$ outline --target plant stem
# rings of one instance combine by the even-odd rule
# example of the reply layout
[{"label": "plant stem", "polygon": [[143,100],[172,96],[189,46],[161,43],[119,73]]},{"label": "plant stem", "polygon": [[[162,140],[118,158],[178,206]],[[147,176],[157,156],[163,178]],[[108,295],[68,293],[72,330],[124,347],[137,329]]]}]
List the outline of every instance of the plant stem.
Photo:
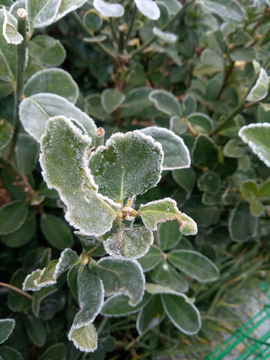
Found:
[{"label": "plant stem", "polygon": [[33,295],[32,297],[31,295],[16,287],[9,284],[4,283],[0,282],[0,286],[2,286],[8,288],[17,292],[27,297],[32,300],[33,299]]},{"label": "plant stem", "polygon": [[137,12],[137,8],[135,5],[133,11],[132,15],[132,19],[129,27],[128,33],[126,39],[126,47],[127,45],[132,32],[136,16]]},{"label": "plant stem", "polygon": [[[87,27],[83,22],[80,17],[77,13],[78,12],[74,11],[70,13],[72,14],[71,15],[75,21],[85,33],[92,37],[93,35],[93,34]],[[108,55],[113,58],[117,58],[117,54],[112,51],[100,42],[95,43],[95,45]]]},{"label": "plant stem", "polygon": [[224,81],[221,88],[216,97],[216,100],[218,100],[222,97],[221,96],[226,88],[227,86],[234,69],[234,65],[235,63],[236,62],[232,61],[229,68],[227,70],[225,76]]},{"label": "plant stem", "polygon": [[[167,28],[171,26],[176,19],[177,19],[181,20],[184,16],[187,10],[194,4],[195,0],[191,0],[191,1],[186,3],[178,13],[161,28],[162,31],[166,30]],[[140,53],[146,48],[153,42],[157,39],[157,36],[155,35],[152,37],[137,49],[132,52],[125,57],[129,59]]]},{"label": "plant stem", "polygon": [[13,136],[11,140],[10,150],[7,158],[11,159],[13,155],[17,140],[20,127],[19,112],[19,105],[23,95],[24,90],[25,72],[26,60],[27,38],[26,34],[27,32],[27,12],[23,9],[18,9],[17,13],[18,15],[18,21],[17,28],[18,32],[22,35],[23,39],[21,43],[17,45],[17,61],[16,86],[16,90],[14,94],[14,121],[13,123],[14,127],[14,131]]},{"label": "plant stem", "polygon": [[118,39],[116,33],[115,26],[113,18],[110,17],[109,19],[110,23],[110,25],[112,33],[115,43],[117,43]]},{"label": "plant stem", "polygon": [[104,317],[100,325],[99,326],[98,330],[97,331],[98,336],[100,335],[107,323],[109,318],[108,317]]}]

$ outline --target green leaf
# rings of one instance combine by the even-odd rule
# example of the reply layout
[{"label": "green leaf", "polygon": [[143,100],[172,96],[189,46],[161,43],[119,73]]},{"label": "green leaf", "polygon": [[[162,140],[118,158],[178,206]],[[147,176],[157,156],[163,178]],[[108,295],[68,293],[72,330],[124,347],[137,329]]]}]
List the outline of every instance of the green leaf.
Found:
[{"label": "green leaf", "polygon": [[16,145],[13,158],[14,163],[14,167],[18,170],[20,174],[25,175],[29,175],[34,169],[35,168],[39,153],[39,147],[37,142],[31,137],[27,134],[19,134]]},{"label": "green leaf", "polygon": [[120,91],[116,89],[107,89],[103,91],[101,97],[101,102],[103,107],[108,113],[112,113],[114,111],[123,103],[125,99],[125,95]]},{"label": "green leaf", "polygon": [[107,35],[99,34],[101,35],[94,36],[90,38],[84,38],[83,40],[87,43],[96,43],[105,41],[107,39]]},{"label": "green leaf", "polygon": [[224,156],[234,158],[238,158],[242,157],[243,153],[242,149],[238,145],[238,140],[234,139],[230,139],[226,144],[223,150],[223,152]]},{"label": "green leaf", "polygon": [[0,150],[1,150],[6,147],[11,140],[13,135],[13,128],[11,124],[7,121],[4,119],[0,119]]},{"label": "green leaf", "polygon": [[100,278],[89,270],[87,266],[82,266],[78,275],[78,296],[80,307],[79,311],[75,317],[71,328],[78,329],[87,324],[92,323],[100,311],[103,305],[104,297],[104,289],[103,284]]},{"label": "green leaf", "polygon": [[212,127],[212,119],[208,116],[204,114],[200,113],[193,113],[187,117],[187,121],[191,124],[196,133],[209,133]]},{"label": "green leaf", "polygon": [[75,104],[78,98],[79,94],[79,90],[77,85],[69,73],[61,69],[55,69],[46,69],[36,72],[27,82],[25,86],[24,93],[26,97],[28,97],[38,93],[50,93],[55,94],[67,99],[71,103]]},{"label": "green leaf", "polygon": [[257,184],[253,181],[249,180],[251,181],[245,181],[241,183],[241,192],[244,198],[245,199],[249,202],[252,202],[253,198],[258,196],[258,191]]},{"label": "green leaf", "polygon": [[57,21],[63,17],[70,12],[75,10],[83,5],[87,0],[71,0],[73,1],[67,0],[61,0],[60,5],[60,7],[54,21]]},{"label": "green leaf", "polygon": [[178,40],[178,36],[172,33],[165,32],[156,27],[154,27],[153,30],[154,35],[155,35],[160,39],[162,43],[174,43]]},{"label": "green leaf", "polygon": [[258,101],[264,99],[268,93],[269,81],[268,75],[265,69],[261,68],[260,71],[260,73],[256,83],[252,89],[251,90],[246,99],[248,101]]},{"label": "green leaf", "polygon": [[123,291],[125,295],[128,295],[130,299],[129,304],[135,307],[142,299],[144,291],[144,285],[145,281],[142,269],[138,262],[134,260],[129,260],[120,258],[112,257],[108,258],[103,258],[97,262],[97,266],[96,270],[97,274],[101,279],[103,283],[105,292],[105,296],[108,296],[118,292]]},{"label": "green leaf", "polygon": [[104,120],[109,116],[109,114],[104,108],[102,104],[102,99],[100,94],[92,94],[85,98],[85,99],[87,102],[87,113],[95,119]]},{"label": "green leaf", "polygon": [[93,3],[94,8],[102,15],[108,17],[122,17],[124,14],[124,7],[120,4],[116,4],[112,3],[112,4],[106,2],[102,0],[94,0]]},{"label": "green leaf", "polygon": [[28,45],[29,51],[29,55],[43,65],[50,67],[57,66],[61,65],[64,61],[66,57],[66,52],[60,41],[46,35],[38,35],[31,40]]},{"label": "green leaf", "polygon": [[137,318],[136,327],[137,330],[140,335],[145,331],[152,328],[156,326],[163,320],[164,316],[164,311],[160,296],[157,295],[152,297],[152,298],[149,302],[140,312]]},{"label": "green leaf", "polygon": [[270,180],[265,181],[263,184],[262,183],[259,187],[258,192],[258,197],[262,198],[267,197],[269,197],[270,195]]},{"label": "green leaf", "polygon": [[[0,36],[0,79],[1,79],[12,84],[13,90],[15,90],[16,84],[16,63],[17,61],[16,46],[12,45],[13,44],[8,44],[1,31]],[[1,8],[0,11],[0,28],[2,29],[4,25],[4,12]]]},{"label": "green leaf", "polygon": [[152,280],[156,283],[165,286],[167,286],[172,289],[179,293],[186,292],[187,292],[189,287],[187,281],[171,266],[166,262],[168,261],[162,261],[151,273]]},{"label": "green leaf", "polygon": [[73,341],[74,346],[81,351],[88,352],[92,352],[96,350],[97,348],[97,334],[94,326],[90,323],[88,324],[81,326],[83,327],[77,328],[71,327],[70,331],[68,335],[69,340]]},{"label": "green leaf", "polygon": [[58,291],[57,287],[53,285],[46,288],[43,288],[33,294],[32,308],[33,314],[37,317],[38,317],[40,309],[41,301],[47,297],[48,296]]},{"label": "green leaf", "polygon": [[203,6],[204,7],[211,12],[213,12],[219,16],[226,21],[236,21],[240,22],[244,20],[244,17],[242,9],[236,0],[226,0],[226,3],[222,0],[200,0],[200,2]]},{"label": "green leaf", "polygon": [[117,294],[110,297],[105,301],[101,311],[101,314],[108,317],[114,317],[125,316],[128,314],[132,314],[138,312],[140,308],[142,308],[150,299],[151,297],[146,291],[141,302],[135,306],[131,306],[129,303],[129,297],[125,295],[121,294],[119,295]]},{"label": "green leaf", "polygon": [[173,199],[165,198],[166,199],[150,202],[145,205],[141,205],[139,211],[141,217],[144,224],[151,230],[157,230],[157,223],[162,222],[169,220],[177,219],[179,224],[181,233],[185,235],[195,235],[197,232],[197,226],[195,222],[189,217],[185,214],[180,212],[177,207],[176,203]]},{"label": "green leaf", "polygon": [[66,345],[63,343],[57,343],[59,344],[50,345],[39,359],[40,360],[65,360],[66,358]]},{"label": "green leaf", "polygon": [[168,255],[168,259],[171,263],[173,265],[178,269],[186,274],[191,277],[202,283],[210,282],[218,280],[219,275],[219,271],[215,264],[210,260],[206,257],[199,253],[192,250],[173,250]]},{"label": "green leaf", "polygon": [[188,192],[192,191],[193,188],[195,184],[195,176],[194,172],[192,168],[188,169],[186,169],[176,170],[172,171],[172,175],[177,184],[181,186],[184,190]]},{"label": "green leaf", "polygon": [[257,198],[256,197],[252,199],[250,206],[250,210],[251,214],[258,217],[259,216],[262,214],[264,209],[263,210],[263,205],[261,201]]},{"label": "green leaf", "polygon": [[158,294],[178,294],[178,292],[174,290],[167,286],[165,286],[158,284],[146,283],[145,286],[145,288],[148,293],[153,295]]},{"label": "green leaf", "polygon": [[201,54],[200,57],[201,62],[206,65],[210,65],[214,67],[218,67],[223,66],[224,62],[224,60],[220,54],[219,54],[215,51],[209,48],[205,48]]},{"label": "green leaf", "polygon": [[[59,192],[61,199],[67,206],[67,212],[65,216],[68,222],[86,235],[98,236],[104,234],[110,229],[115,218],[119,205],[97,193],[97,188],[88,168],[88,150],[91,143],[90,139],[87,135],[83,134],[79,127],[75,126],[73,121],[64,117],[60,117],[50,119],[47,124],[46,131],[41,142],[41,150],[40,163],[43,169],[43,175],[49,188],[55,188]],[[103,220],[100,220],[101,215]]]},{"label": "green leaf", "polygon": [[41,137],[44,133],[49,118],[61,115],[66,116],[69,118],[75,119],[81,124],[92,139],[94,146],[96,143],[96,134],[97,128],[94,122],[90,117],[64,98],[54,94],[36,94],[23,100],[19,108],[20,120],[25,130],[39,142]]},{"label": "green leaf", "polygon": [[28,19],[30,26],[30,31],[32,32],[34,27],[37,28],[44,27],[49,25],[54,22],[55,17],[58,11],[59,7],[61,3],[61,0],[46,0],[41,2],[38,0],[27,0],[26,3],[26,9],[28,13]]},{"label": "green leaf", "polygon": [[[19,312],[23,312],[31,307],[31,300],[27,297],[21,294],[20,294],[16,291],[10,290],[8,294],[8,301],[7,301],[9,309],[13,311]],[[22,289],[22,285],[27,273],[24,269],[18,269],[13,275],[9,284],[19,289]]]},{"label": "green leaf", "polygon": [[11,233],[6,235],[2,235],[1,239],[3,243],[7,246],[11,248],[16,248],[21,247],[28,243],[33,237],[35,234],[37,227],[37,223],[36,219],[35,214],[31,213],[28,216],[28,217],[22,226],[17,230]]},{"label": "green leaf", "polygon": [[5,7],[3,7],[4,13],[4,14],[3,35],[8,43],[18,45],[16,44],[20,44],[23,40],[23,36],[17,31],[17,20],[12,14],[7,11]]},{"label": "green leaf", "polygon": [[206,171],[198,180],[198,186],[201,191],[204,191],[211,194],[215,194],[218,192],[221,185],[221,180],[218,174],[212,171]]},{"label": "green leaf", "polygon": [[186,122],[182,120],[179,116],[174,116],[170,118],[170,130],[174,132],[177,135],[181,135],[185,133],[188,129]]},{"label": "green leaf", "polygon": [[175,219],[176,220],[161,222],[163,223],[158,224],[157,233],[157,241],[160,247],[163,251],[173,248],[180,241],[181,235],[179,229],[179,224],[177,220]]},{"label": "green leaf", "polygon": [[12,332],[15,326],[15,322],[16,323],[14,319],[0,319],[0,344],[1,344],[8,339]]},{"label": "green leaf", "polygon": [[136,4],[137,7],[142,14],[152,20],[155,20],[159,19],[160,15],[160,10],[156,3],[154,1],[150,0],[146,1],[148,2],[146,4],[145,0],[134,0]]},{"label": "green leaf", "polygon": [[145,272],[149,271],[153,269],[159,264],[162,259],[162,253],[160,249],[156,246],[155,245],[151,245],[148,252],[142,257],[137,260],[140,264],[144,272]]},{"label": "green leaf", "polygon": [[185,168],[190,167],[190,158],[189,151],[184,142],[181,138],[176,135],[170,130],[164,128],[154,127],[148,127],[141,130],[145,135],[149,135],[153,137],[155,141],[160,143],[162,147],[164,154],[164,160],[162,166],[163,170],[171,170]]},{"label": "green leaf", "polygon": [[136,259],[141,257],[145,255],[148,251],[153,242],[153,235],[151,231],[146,227],[142,226],[130,228],[120,228],[117,233],[109,237],[104,243],[104,247],[106,251],[109,255],[116,256],[122,256],[128,259]]},{"label": "green leaf", "polygon": [[132,90],[126,94],[126,98],[123,104],[122,103],[122,108],[120,114],[122,118],[135,115],[139,113],[141,111],[151,106],[152,106],[152,101],[149,100],[148,95],[151,93],[152,89],[150,88],[144,87],[140,87]]},{"label": "green leaf", "polygon": [[257,229],[258,219],[250,213],[249,205],[245,202],[240,201],[235,207],[232,212],[229,219],[229,231],[231,239],[235,241],[243,241],[241,242],[247,241],[251,238],[256,235]]},{"label": "green leaf", "polygon": [[171,93],[167,91],[163,90],[153,90],[148,96],[150,101],[154,102],[155,105],[157,109],[166,114],[170,116],[180,116],[181,112],[181,107],[179,102],[177,98]]},{"label": "green leaf", "polygon": [[26,327],[27,333],[32,342],[39,347],[41,347],[45,344],[46,340],[46,332],[43,323],[37,318],[29,314],[28,314],[26,322]]},{"label": "green leaf", "polygon": [[82,263],[78,262],[69,270],[67,278],[68,282],[68,285],[73,296],[76,300],[78,303],[78,276],[81,265],[81,264]]},{"label": "green leaf", "polygon": [[84,14],[83,19],[84,23],[90,31],[94,32],[99,30],[102,26],[103,22],[102,17],[100,17],[98,13],[93,9],[91,9]]},{"label": "green leaf", "polygon": [[31,290],[34,291],[39,290],[39,288],[36,284],[36,282],[42,275],[42,271],[43,273],[44,269],[42,270],[39,269],[34,271],[26,277],[22,285],[22,289],[25,291]]},{"label": "green leaf", "polygon": [[40,223],[42,232],[49,243],[53,246],[59,249],[64,249],[68,247],[72,247],[73,243],[73,239],[71,231],[65,222],[58,217],[48,213],[44,213],[41,217],[41,221]]},{"label": "green leaf", "polygon": [[208,136],[202,134],[198,136],[197,136],[191,153],[192,159],[195,165],[199,166],[200,167],[212,168],[217,164],[218,156],[217,149],[213,140],[208,137]]},{"label": "green leaf", "polygon": [[239,130],[239,135],[245,143],[249,145],[253,152],[270,168],[270,123],[264,123],[262,124],[251,124],[247,126],[242,127],[240,131]]},{"label": "green leaf", "polygon": [[90,156],[89,166],[95,182],[99,187],[98,189],[101,194],[119,202],[127,197],[144,193],[149,189],[153,187],[159,182],[162,169],[163,154],[161,145],[148,136],[146,136],[139,131],[135,131],[124,134],[116,133],[106,142],[106,146],[100,147]]},{"label": "green leaf", "polygon": [[5,359],[12,360],[24,360],[20,353],[16,350],[10,347],[6,346],[1,346],[0,349],[0,359],[7,360]]},{"label": "green leaf", "polygon": [[12,233],[19,229],[25,222],[27,218],[28,214],[28,205],[27,203],[23,201],[17,200],[18,201],[13,201],[4,205],[0,208],[0,235],[4,235]]},{"label": "green leaf", "polygon": [[175,327],[185,334],[189,335],[193,335],[198,333],[201,327],[201,319],[200,314],[198,310],[192,302],[183,294],[175,295],[171,294],[167,294],[161,296],[164,309],[167,315]]}]

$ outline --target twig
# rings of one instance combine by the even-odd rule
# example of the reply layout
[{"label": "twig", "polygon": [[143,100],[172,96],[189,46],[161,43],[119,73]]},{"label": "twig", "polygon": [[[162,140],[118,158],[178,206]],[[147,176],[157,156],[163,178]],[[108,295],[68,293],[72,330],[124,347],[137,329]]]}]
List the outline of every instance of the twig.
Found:
[{"label": "twig", "polygon": [[216,97],[216,100],[218,100],[222,97],[221,96],[226,88],[227,86],[234,69],[235,62],[233,61],[232,61],[229,68],[227,70],[225,76],[224,81],[221,88]]},{"label": "twig", "polygon": [[110,17],[109,19],[110,23],[110,25],[112,33],[115,43],[117,43],[118,39],[116,33],[114,22],[113,18]]},{"label": "twig", "polygon": [[33,300],[33,296],[31,296],[31,295],[16,287],[9,284],[4,283],[0,282],[0,286],[2,286],[8,288],[17,292],[27,297],[32,300]]},{"label": "twig", "polygon": [[136,16],[137,12],[137,8],[138,7],[134,6],[133,13],[132,12],[132,17],[128,32],[126,39],[126,47],[127,45],[132,32]]}]

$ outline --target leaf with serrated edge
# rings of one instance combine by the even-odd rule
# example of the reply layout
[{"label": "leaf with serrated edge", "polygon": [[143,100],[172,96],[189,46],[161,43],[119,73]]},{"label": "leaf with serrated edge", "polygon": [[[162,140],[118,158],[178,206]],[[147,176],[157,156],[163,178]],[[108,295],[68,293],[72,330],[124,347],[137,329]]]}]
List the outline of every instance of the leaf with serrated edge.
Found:
[{"label": "leaf with serrated edge", "polygon": [[152,136],[156,142],[158,142],[161,144],[164,155],[164,160],[162,166],[163,170],[170,170],[186,168],[190,167],[191,162],[188,148],[187,147],[182,139],[170,130],[164,128],[154,127],[148,127],[140,131],[147,135]]},{"label": "leaf with serrated edge", "polygon": [[193,219],[178,210],[175,200],[168,198],[164,198],[164,199],[151,202],[145,205],[141,205],[139,209],[139,214],[141,217],[144,224],[151,230],[157,230],[157,224],[165,221],[170,220],[177,219],[179,223],[181,233],[185,235],[196,235],[197,231],[197,226]]},{"label": "leaf with serrated edge", "polygon": [[137,260],[140,264],[141,265],[144,272],[147,272],[153,269],[161,262],[162,258],[162,253],[160,249],[156,246],[155,245],[151,245],[148,252],[142,257]]},{"label": "leaf with serrated edge", "polygon": [[15,45],[19,44],[23,41],[23,37],[17,30],[17,20],[13,15],[8,12],[4,6],[3,5],[4,15],[3,34],[7,42],[11,44],[15,44]]},{"label": "leaf with serrated edge", "polygon": [[156,27],[153,28],[153,33],[159,38],[163,41],[167,43],[174,43],[178,40],[178,36],[172,33],[168,33],[164,32]]},{"label": "leaf with serrated edge", "polygon": [[136,4],[137,7],[142,14],[152,20],[156,20],[159,19],[160,15],[160,10],[158,6],[154,1],[150,0],[134,0]]},{"label": "leaf with serrated edge", "polygon": [[209,259],[200,253],[192,250],[175,250],[168,253],[168,259],[172,265],[189,276],[193,278],[202,283],[210,282],[215,281],[219,278],[219,270],[215,264]]},{"label": "leaf with serrated edge", "polygon": [[73,341],[74,346],[81,351],[86,352],[94,352],[97,348],[97,334],[94,325],[90,323],[89,323],[79,328],[75,328],[72,326],[69,332],[68,337],[69,340]]},{"label": "leaf with serrated edge", "polygon": [[148,96],[150,101],[153,101],[157,109],[166,114],[172,116],[180,116],[181,112],[181,109],[180,104],[177,98],[170,92],[163,90],[154,90]]},{"label": "leaf with serrated edge", "polygon": [[141,310],[137,318],[136,324],[136,328],[139,334],[141,335],[145,330],[153,328],[153,327],[158,325],[164,318],[165,314],[163,306],[161,300],[160,296],[156,295],[157,296],[153,296],[149,303],[144,307]]},{"label": "leaf with serrated edge", "polygon": [[267,73],[265,69],[261,68],[260,71],[259,77],[256,83],[252,89],[251,90],[246,99],[248,101],[259,101],[263,99],[264,99],[268,92],[269,82],[268,74]]},{"label": "leaf with serrated edge", "polygon": [[104,303],[102,310],[101,309],[101,314],[107,317],[118,317],[125,316],[128,314],[133,314],[139,311],[139,309],[143,307],[144,305],[148,303],[151,298],[151,294],[150,296],[149,293],[145,292],[143,298],[141,302],[135,306],[131,306],[129,303],[129,297],[123,294],[118,294],[110,296]]},{"label": "leaf with serrated edge", "polygon": [[130,297],[129,304],[133,306],[137,305],[142,299],[144,292],[144,286],[145,282],[144,275],[142,269],[140,265],[137,261],[124,259],[117,257],[110,257],[108,258],[104,258],[98,261],[96,270],[97,274],[103,282],[105,292],[105,296],[122,291]]},{"label": "leaf with serrated edge", "polygon": [[269,168],[270,166],[270,123],[263,123],[261,124],[251,124],[247,126],[242,127],[239,132],[239,135],[244,142],[249,145],[252,150]]},{"label": "leaf with serrated edge", "polygon": [[98,147],[97,151],[92,154],[89,161],[89,166],[95,182],[99,187],[99,193],[110,198],[118,202],[134,195],[143,194],[149,189],[153,187],[160,181],[162,169],[163,157],[163,152],[160,144],[155,142],[153,138],[142,133],[141,131],[136,130],[125,134],[117,133],[113,135],[107,140],[106,145]]},{"label": "leaf with serrated edge", "polygon": [[79,300],[80,310],[76,315],[72,324],[72,328],[77,329],[94,321],[95,317],[97,316],[101,309],[103,305],[104,299],[104,289],[103,284],[100,278],[89,270],[87,266],[82,266],[78,275],[78,296]]},{"label": "leaf with serrated edge", "polygon": [[154,295],[155,294],[178,294],[178,292],[174,290],[167,286],[159,285],[161,284],[146,283],[145,286],[145,290],[149,293]]},{"label": "leaf with serrated edge", "polygon": [[201,319],[200,314],[198,310],[194,304],[190,301],[188,297],[183,294],[174,295],[170,294],[171,295],[163,295],[161,296],[164,309],[167,315],[173,324],[175,326],[182,332],[188,335],[192,335],[197,334],[201,327]]},{"label": "leaf with serrated edge", "polygon": [[87,135],[83,134],[79,127],[75,126],[73,121],[64,117],[56,117],[49,120],[47,124],[46,131],[41,140],[41,148],[40,163],[43,170],[42,174],[49,188],[55,188],[59,193],[61,199],[67,207],[67,211],[65,215],[66,220],[83,234],[87,235],[100,236],[110,230],[120,205],[115,203],[110,199],[105,197],[98,193],[98,189],[88,168],[88,153],[91,142],[91,140]]},{"label": "leaf with serrated edge", "polygon": [[8,338],[11,334],[15,326],[15,320],[13,319],[0,319],[0,344],[1,344],[8,339]]},{"label": "leaf with serrated edge", "polygon": [[124,7],[120,4],[111,4],[101,0],[94,0],[93,5],[96,10],[101,14],[104,16],[111,17],[122,17],[124,14]]},{"label": "leaf with serrated edge", "polygon": [[139,258],[143,256],[148,252],[149,248],[153,243],[154,239],[153,234],[148,228],[143,226],[128,228],[120,228],[118,232],[110,237],[104,242],[104,246],[105,250],[109,255],[116,256],[122,256],[128,259],[135,259]]},{"label": "leaf with serrated edge", "polygon": [[108,113],[112,113],[114,111],[123,103],[125,99],[125,95],[120,91],[116,89],[107,89],[103,91],[101,97],[101,101],[102,105],[104,108]]},{"label": "leaf with serrated edge", "polygon": [[78,98],[79,94],[79,89],[76,83],[73,79],[69,73],[61,69],[55,68],[40,70],[30,77],[25,86],[24,91],[25,96],[28,97],[38,93],[52,93],[63,97],[67,99],[71,103],[75,104]]},{"label": "leaf with serrated edge", "polygon": [[24,99],[21,103],[19,110],[20,120],[25,130],[39,142],[45,131],[46,125],[49,119],[49,118],[57,116],[66,116],[72,119],[76,119],[84,128],[93,141],[94,146],[96,142],[96,134],[97,128],[93,120],[85,113],[64,98],[55,94],[43,93],[39,93]]}]

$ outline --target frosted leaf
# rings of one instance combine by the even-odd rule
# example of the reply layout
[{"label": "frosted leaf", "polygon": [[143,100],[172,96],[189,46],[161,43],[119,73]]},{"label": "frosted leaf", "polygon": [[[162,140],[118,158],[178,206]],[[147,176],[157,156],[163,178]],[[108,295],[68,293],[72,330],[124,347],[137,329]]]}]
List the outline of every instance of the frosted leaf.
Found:
[{"label": "frosted leaf", "polygon": [[144,87],[141,87],[133,89],[126,94],[126,98],[122,106],[120,114],[121,114],[121,117],[127,117],[135,115],[139,113],[140,111],[152,106],[152,102],[150,101],[148,97],[149,93],[151,93],[152,89],[150,88]]},{"label": "frosted leaf", "polygon": [[205,49],[204,49],[200,56],[200,59],[203,64],[212,65],[210,66],[216,67],[223,66],[224,62],[224,61],[221,55],[220,55],[212,49],[207,48]]},{"label": "frosted leaf", "polygon": [[149,251],[142,257],[138,259],[138,261],[142,267],[143,271],[146,272],[147,272],[153,269],[161,262],[162,258],[162,253],[160,249],[156,246],[155,245],[151,245]]},{"label": "frosted leaf", "polygon": [[104,247],[106,251],[109,255],[118,256],[122,256],[128,259],[136,259],[141,257],[147,253],[154,240],[153,233],[144,226],[128,228],[121,228],[113,235],[108,238],[104,243]]},{"label": "frosted leaf", "polygon": [[1,344],[8,339],[12,332],[14,328],[16,323],[14,319],[0,319],[0,344]]},{"label": "frosted leaf", "polygon": [[263,123],[261,124],[251,124],[247,126],[242,127],[239,132],[239,135],[241,138],[252,150],[269,168],[270,166],[270,123]]},{"label": "frosted leaf", "polygon": [[166,0],[161,2],[167,6],[165,7],[169,10],[169,14],[172,16],[176,15],[182,8],[183,7],[181,3],[177,0]]},{"label": "frosted leaf", "polygon": [[23,36],[17,31],[17,20],[13,15],[8,12],[4,6],[3,5],[4,16],[3,31],[3,35],[8,43],[18,45],[16,44],[20,44],[23,40]]},{"label": "frosted leaf", "polygon": [[201,319],[199,311],[186,295],[182,294],[175,295],[171,294],[161,296],[164,309],[167,315],[171,321],[179,330],[188,335],[193,335],[198,333],[201,327]]},{"label": "frosted leaf", "polygon": [[174,43],[178,40],[178,36],[172,33],[168,33],[164,32],[156,27],[153,28],[153,33],[159,38],[165,42],[168,43]]},{"label": "frosted leaf", "polygon": [[28,13],[28,19],[30,26],[30,32],[32,32],[34,28],[38,28],[47,26],[53,23],[57,13],[61,5],[62,0],[42,0],[44,1],[36,0],[27,0],[26,3],[26,9]]},{"label": "frosted leaf", "polygon": [[69,340],[73,341],[74,346],[81,351],[86,352],[94,352],[97,348],[97,339],[98,337],[95,328],[93,324],[89,323],[89,324],[83,326],[79,328],[75,328],[72,326],[69,332],[68,337]]},{"label": "frosted leaf", "polygon": [[146,283],[145,286],[145,290],[149,293],[154,295],[155,294],[178,294],[178,292],[170,288],[170,287],[158,284]]},{"label": "frosted leaf", "polygon": [[98,261],[96,270],[97,274],[101,279],[103,283],[105,291],[105,296],[111,295],[115,293],[124,292],[124,294],[128,295],[130,299],[129,304],[133,306],[137,305],[142,299],[144,292],[144,286],[145,282],[144,275],[142,269],[140,265],[137,261],[124,259],[117,257],[108,257],[102,259]]},{"label": "frosted leaf", "polygon": [[175,267],[191,277],[202,283],[210,282],[215,281],[219,278],[219,271],[216,265],[210,260],[202,254],[192,250],[175,250],[168,253],[168,259]]},{"label": "frosted leaf", "polygon": [[42,270],[39,269],[34,271],[26,277],[23,284],[22,285],[22,289],[25,291],[32,290],[30,291],[35,291],[39,290],[39,287],[35,284],[35,280],[37,280],[42,274],[42,273],[45,269],[45,268]]},{"label": "frosted leaf", "polygon": [[180,212],[177,207],[175,200],[168,198],[160,200],[151,202],[145,205],[141,205],[139,210],[139,214],[141,217],[144,224],[151,230],[157,230],[157,224],[164,221],[176,219],[179,223],[181,233],[184,235],[195,235],[197,232],[197,226],[195,222],[190,217],[185,214]]},{"label": "frosted leaf", "polygon": [[118,4],[111,4],[106,2],[102,0],[94,0],[93,5],[94,7],[101,15],[109,17],[122,17],[124,14],[124,8],[122,5]]},{"label": "frosted leaf", "polygon": [[93,145],[95,145],[96,139],[96,126],[94,122],[90,117],[64,98],[54,94],[44,93],[40,93],[24,99],[21,103],[19,110],[20,120],[25,130],[39,142],[45,131],[46,125],[50,117],[62,115],[75,119],[83,126],[93,141]]},{"label": "frosted leaf", "polygon": [[42,174],[49,188],[53,188],[58,191],[61,199],[67,207],[67,211],[65,215],[66,220],[83,234],[88,235],[99,236],[109,231],[116,216],[116,213],[120,206],[98,193],[98,189],[88,168],[88,151],[92,140],[80,130],[71,120],[64,117],[52,118],[48,121],[45,134],[41,137],[41,148],[40,163],[43,170]]},{"label": "frosted leaf", "polygon": [[57,21],[72,11],[73,11],[82,6],[88,0],[61,0],[61,4],[57,14],[54,20],[54,22]]},{"label": "frosted leaf", "polygon": [[186,122],[181,120],[180,116],[172,116],[170,119],[170,130],[174,132],[177,135],[181,135],[185,133],[188,129]]},{"label": "frosted leaf", "polygon": [[61,69],[53,68],[48,69],[44,69],[35,73],[35,74],[30,77],[25,86],[24,93],[26,97],[36,94],[41,93],[52,93],[63,97],[67,99],[71,103],[75,104],[78,98],[79,94],[79,90],[77,85],[69,73]]},{"label": "frosted leaf", "polygon": [[92,246],[94,247],[98,245],[102,240],[93,236],[88,236],[83,234],[78,231],[75,231],[74,233],[80,240],[83,244],[83,245],[87,247]]},{"label": "frosted leaf", "polygon": [[101,309],[103,305],[104,297],[104,290],[102,282],[100,278],[89,270],[88,266],[84,266],[79,270],[78,279],[78,294],[80,309],[76,315],[73,322],[72,327],[73,329],[77,329],[94,321],[95,317],[97,316]]},{"label": "frosted leaf", "polygon": [[158,6],[154,1],[150,0],[134,0],[136,4],[137,7],[142,14],[152,20],[158,20],[160,16],[160,10]]},{"label": "frosted leaf", "polygon": [[120,91],[116,89],[107,89],[103,91],[101,97],[101,101],[102,105],[104,108],[108,113],[112,113],[114,111],[123,103],[125,99],[125,95]]},{"label": "frosted leaf", "polygon": [[0,119],[0,150],[6,147],[11,140],[13,135],[13,127],[8,121],[4,119]]},{"label": "frosted leaf", "polygon": [[165,314],[163,306],[161,301],[161,297],[157,295],[158,296],[153,296],[152,298],[146,306],[142,309],[141,310],[137,318],[136,324],[136,328],[140,336],[143,332],[156,326],[164,319]]},{"label": "frosted leaf", "polygon": [[264,99],[268,93],[269,81],[268,75],[265,69],[261,68],[260,71],[259,77],[256,83],[252,89],[251,90],[246,99],[248,101],[258,101]]},{"label": "frosted leaf", "polygon": [[162,149],[160,144],[154,141],[152,137],[144,135],[141,131],[136,130],[125,134],[117,133],[111,136],[111,138],[106,142],[106,146],[101,146],[90,156],[89,166],[95,182],[99,187],[99,192],[103,195],[117,201],[121,201],[127,197],[132,197],[133,195],[142,194],[157,184],[161,177],[163,157]]},{"label": "frosted leaf", "polygon": [[244,15],[241,7],[236,0],[226,0],[226,2],[223,1],[225,0],[199,0],[200,2],[208,11],[213,12],[218,15],[226,21],[227,20],[234,21],[238,21],[240,22],[244,20]]},{"label": "frosted leaf", "polygon": [[189,288],[188,282],[185,280],[183,276],[181,276],[177,270],[166,262],[167,261],[162,261],[151,273],[151,277],[154,283],[161,284],[161,285],[170,287],[172,289],[180,293],[187,292]]},{"label": "frosted leaf", "polygon": [[153,137],[155,141],[160,143],[162,147],[164,154],[164,160],[162,166],[163,170],[169,170],[180,169],[190,167],[190,162],[191,164],[190,158],[189,151],[183,140],[175,134],[170,130],[164,128],[154,127],[148,127],[140,131],[147,135],[149,135]]},{"label": "frosted leaf", "polygon": [[107,35],[99,34],[101,35],[97,35],[90,38],[83,38],[84,41],[88,43],[97,43],[105,41],[107,39]]},{"label": "frosted leaf", "polygon": [[180,116],[181,110],[180,104],[177,98],[171,93],[167,91],[163,90],[154,90],[148,96],[150,101],[153,101],[157,109],[166,114],[170,116]]}]

